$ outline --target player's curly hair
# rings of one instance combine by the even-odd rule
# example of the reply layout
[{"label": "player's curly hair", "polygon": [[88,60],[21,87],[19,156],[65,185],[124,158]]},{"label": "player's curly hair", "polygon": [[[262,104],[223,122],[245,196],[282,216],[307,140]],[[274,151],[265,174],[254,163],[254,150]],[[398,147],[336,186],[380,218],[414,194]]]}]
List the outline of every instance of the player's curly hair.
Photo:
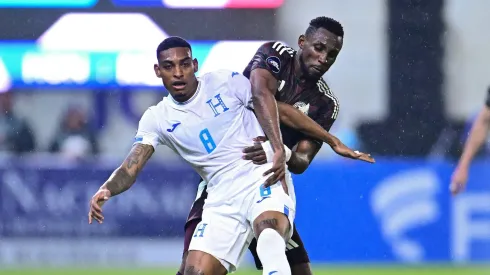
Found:
[{"label": "player's curly hair", "polygon": [[318,28],[323,28],[331,32],[336,35],[341,36],[339,37],[344,37],[344,33],[343,26],[336,20],[332,18],[323,16],[321,16],[311,20],[308,28],[307,29],[305,34],[308,36],[315,32]]},{"label": "player's curly hair", "polygon": [[171,48],[181,47],[188,48],[192,51],[191,45],[184,39],[180,37],[176,36],[171,36],[162,41],[158,46],[156,51],[157,59],[158,57],[160,52],[164,51]]}]

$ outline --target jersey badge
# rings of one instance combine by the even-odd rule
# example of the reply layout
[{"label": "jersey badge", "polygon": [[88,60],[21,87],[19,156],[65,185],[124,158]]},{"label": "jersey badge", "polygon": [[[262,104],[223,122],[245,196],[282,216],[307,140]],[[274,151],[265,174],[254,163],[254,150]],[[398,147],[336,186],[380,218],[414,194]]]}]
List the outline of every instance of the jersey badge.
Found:
[{"label": "jersey badge", "polygon": [[306,115],[308,115],[310,105],[309,103],[307,104],[303,102],[297,102],[292,106],[294,107],[298,109],[298,110],[302,112]]},{"label": "jersey badge", "polygon": [[279,58],[275,56],[271,56],[266,59],[266,62],[269,68],[275,73],[279,73],[280,71],[281,63]]}]

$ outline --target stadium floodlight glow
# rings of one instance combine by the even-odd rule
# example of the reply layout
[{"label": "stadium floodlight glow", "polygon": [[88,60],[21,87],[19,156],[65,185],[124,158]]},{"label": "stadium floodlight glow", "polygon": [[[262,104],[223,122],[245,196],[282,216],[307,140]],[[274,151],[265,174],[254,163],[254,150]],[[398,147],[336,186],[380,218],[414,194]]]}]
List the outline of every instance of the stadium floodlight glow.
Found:
[{"label": "stadium floodlight glow", "polygon": [[8,72],[1,58],[0,59],[0,92],[4,92],[8,91],[11,87],[11,80]]},{"label": "stadium floodlight glow", "polygon": [[[161,87],[161,80],[155,77],[153,66],[156,61],[155,49],[158,44],[151,45],[150,49],[140,50],[135,49],[106,51],[87,50],[88,46],[81,49],[71,49],[71,45],[64,45],[64,48],[52,49],[48,47],[44,48],[34,42],[0,43],[0,65],[4,65],[4,69],[0,68],[0,80],[1,84],[11,83],[12,87],[108,87]],[[200,63],[198,75],[218,69],[227,69],[240,72],[245,68],[257,49],[264,41],[189,41],[193,49],[193,55]],[[222,58],[231,55],[237,58]]]},{"label": "stadium floodlight glow", "polygon": [[63,8],[86,8],[93,7],[99,0],[0,0],[0,7],[3,8]]},{"label": "stadium floodlight glow", "polygon": [[59,18],[52,26],[41,35],[37,42],[42,49],[55,50],[87,51],[98,52],[129,51],[153,51],[160,42],[168,36],[153,20],[146,15],[137,13],[68,13]]},{"label": "stadium floodlight glow", "polygon": [[147,6],[167,8],[177,8],[181,9],[190,8],[190,9],[197,8],[220,9],[233,8],[278,8],[283,4],[284,0],[112,0],[116,6],[137,6],[142,7]]},{"label": "stadium floodlight glow", "polygon": [[[257,50],[265,41],[223,41],[215,44],[208,53],[205,60],[200,61],[199,75],[209,72],[225,68],[234,71],[242,72],[248,64]],[[225,56],[234,56],[234,58],[222,58]]]},{"label": "stadium floodlight glow", "polygon": [[163,4],[167,7],[172,8],[223,8],[227,4],[228,0],[209,0],[205,1],[201,0],[163,0]]}]

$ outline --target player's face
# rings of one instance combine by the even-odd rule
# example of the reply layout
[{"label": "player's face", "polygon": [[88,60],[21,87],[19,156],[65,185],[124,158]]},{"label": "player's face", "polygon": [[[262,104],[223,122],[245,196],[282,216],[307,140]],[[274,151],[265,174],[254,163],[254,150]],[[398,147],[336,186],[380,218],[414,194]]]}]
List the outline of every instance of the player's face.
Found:
[{"label": "player's face", "polygon": [[156,76],[162,79],[163,84],[175,100],[183,102],[192,97],[196,90],[197,86],[197,79],[195,75],[198,69],[198,65],[197,60],[192,58],[191,50],[189,48],[181,47],[168,49],[159,53],[158,64],[154,64],[154,68]]},{"label": "player's face", "polygon": [[328,70],[334,63],[343,46],[343,38],[334,34],[323,28],[319,28],[313,33],[307,37],[303,35],[299,37],[298,44],[301,50],[301,54],[300,59],[304,72],[312,78],[319,78],[328,71]]}]

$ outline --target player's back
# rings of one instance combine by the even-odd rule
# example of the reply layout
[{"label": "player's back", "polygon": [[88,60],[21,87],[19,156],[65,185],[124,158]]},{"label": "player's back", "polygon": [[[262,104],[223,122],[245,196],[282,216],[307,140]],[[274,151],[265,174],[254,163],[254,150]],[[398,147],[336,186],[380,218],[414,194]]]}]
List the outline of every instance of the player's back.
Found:
[{"label": "player's back", "polygon": [[[259,167],[251,162],[242,159],[243,154],[242,149],[253,144],[253,138],[264,134],[252,110],[248,107],[251,102],[251,91],[250,82],[241,74],[225,70],[220,70],[200,76],[198,88],[195,95],[185,103],[176,102],[171,96],[166,97],[157,105],[150,109],[159,123],[162,143],[168,146],[187,161],[208,183],[208,191],[213,192],[229,192],[229,185],[238,179],[242,180],[246,178],[251,181],[259,180],[264,172],[270,165]],[[242,191],[234,187],[236,193]],[[240,184],[245,185],[242,181]]]}]

